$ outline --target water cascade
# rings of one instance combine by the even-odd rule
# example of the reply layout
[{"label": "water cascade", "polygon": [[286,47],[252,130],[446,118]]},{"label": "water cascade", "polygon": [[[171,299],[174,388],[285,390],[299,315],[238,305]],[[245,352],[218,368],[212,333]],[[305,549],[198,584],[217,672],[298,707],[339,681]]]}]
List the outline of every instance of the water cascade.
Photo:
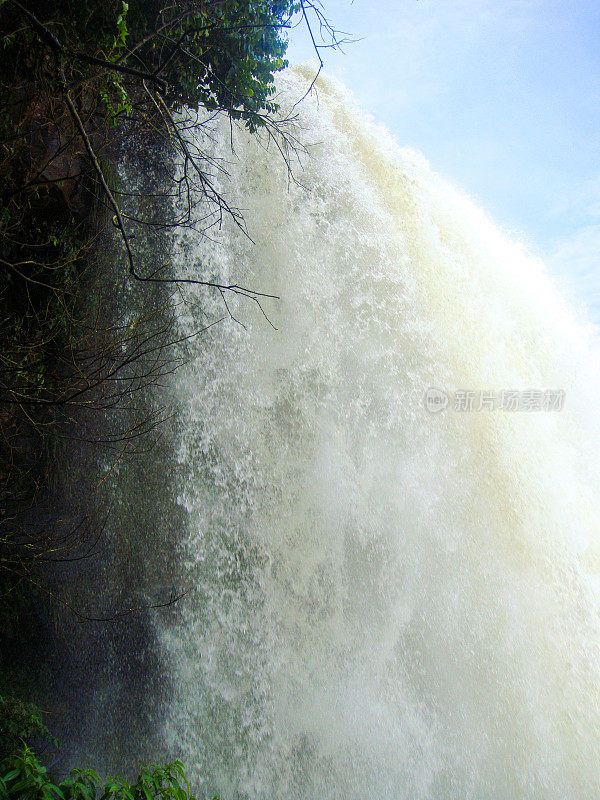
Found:
[{"label": "water cascade", "polygon": [[[421,155],[401,147],[356,108],[340,83],[321,77],[313,94],[297,107],[296,133],[306,147],[290,175],[276,148],[240,131],[231,132],[228,123],[213,122],[214,157],[226,164],[228,200],[243,211],[251,242],[230,219],[207,237],[183,233],[175,246],[179,274],[236,283],[281,297],[257,304],[228,295],[231,314],[194,343],[192,357],[174,380],[183,415],[177,457],[184,477],[178,503],[185,512],[175,571],[178,586],[194,588],[169,615],[156,615],[158,646],[173,692],[160,734],[167,748],[186,763],[201,796],[229,798],[423,800],[546,798],[581,800],[600,796],[600,438],[596,411],[600,393],[593,338],[560,296],[541,263],[504,235],[471,201],[433,173]],[[224,315],[222,298],[189,285],[179,311],[182,336]],[[280,80],[281,103],[290,105],[306,92],[308,72],[299,67]]]}]

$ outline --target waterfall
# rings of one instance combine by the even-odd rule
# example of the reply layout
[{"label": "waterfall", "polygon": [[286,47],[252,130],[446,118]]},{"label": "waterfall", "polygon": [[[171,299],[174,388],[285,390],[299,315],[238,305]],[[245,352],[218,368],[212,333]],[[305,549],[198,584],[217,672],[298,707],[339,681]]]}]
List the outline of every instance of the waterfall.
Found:
[{"label": "waterfall", "polygon": [[[228,294],[229,316],[219,295],[188,285],[178,311],[182,336],[226,315],[189,347],[188,362],[174,380],[183,415],[177,457],[182,476],[179,504],[184,513],[175,569],[178,586],[193,589],[170,613],[155,616],[161,656],[169,675],[171,696],[161,733],[166,748],[182,759],[201,797],[354,800],[450,800],[516,798],[578,800],[600,796],[600,550],[598,362],[593,336],[563,301],[542,263],[505,235],[470,200],[431,171],[421,154],[399,147],[390,135],[357,109],[341,84],[321,76],[313,93],[294,109],[296,134],[306,149],[292,165],[292,179],[276,147],[216,120],[210,131],[212,154],[230,174],[220,187],[243,213],[252,242],[230,219],[204,236],[185,231],[176,242],[176,265],[181,275],[237,283],[280,297],[257,304]],[[308,71],[299,67],[280,78],[280,103],[289,107],[307,91]]]}]

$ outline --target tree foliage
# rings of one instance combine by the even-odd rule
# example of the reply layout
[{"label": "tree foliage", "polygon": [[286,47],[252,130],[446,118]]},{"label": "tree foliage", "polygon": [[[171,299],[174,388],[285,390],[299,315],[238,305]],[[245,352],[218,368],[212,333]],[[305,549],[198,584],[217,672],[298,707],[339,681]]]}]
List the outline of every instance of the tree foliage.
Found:
[{"label": "tree foliage", "polygon": [[[203,106],[210,110],[225,110],[235,118],[242,119],[251,127],[264,123],[264,112],[273,114],[278,108],[272,101],[274,74],[285,66],[286,38],[283,34],[301,5],[293,0],[187,0],[174,4],[159,0],[126,3],[119,0],[58,0],[50,4],[42,0],[4,0],[2,11],[5,31],[0,65],[13,86],[19,86],[27,71],[44,66],[51,72],[48,50],[61,55],[65,65],[66,80],[73,85],[85,79],[87,93],[102,92],[110,101],[120,103],[134,87],[135,79],[143,79],[159,90],[170,108]],[[44,48],[32,47],[36,36],[44,43]],[[122,114],[130,113],[132,106],[124,105]]]}]

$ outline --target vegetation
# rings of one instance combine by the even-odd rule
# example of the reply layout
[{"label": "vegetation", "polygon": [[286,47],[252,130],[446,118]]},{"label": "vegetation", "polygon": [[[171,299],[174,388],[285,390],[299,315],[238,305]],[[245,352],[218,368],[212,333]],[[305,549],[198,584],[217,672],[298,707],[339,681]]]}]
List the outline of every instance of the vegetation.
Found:
[{"label": "vegetation", "polygon": [[72,770],[68,779],[55,783],[30,749],[26,748],[11,755],[0,764],[0,797],[10,800],[195,800],[192,794],[181,763],[177,761],[164,766],[150,765],[143,768],[135,782],[131,784],[120,778],[111,778],[103,783],[96,772],[91,769],[80,769]]}]

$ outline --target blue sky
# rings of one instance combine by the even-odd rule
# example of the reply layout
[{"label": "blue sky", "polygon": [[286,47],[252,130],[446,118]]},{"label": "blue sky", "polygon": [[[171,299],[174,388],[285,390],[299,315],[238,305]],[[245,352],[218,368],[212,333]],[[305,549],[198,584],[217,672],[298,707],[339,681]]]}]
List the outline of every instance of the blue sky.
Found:
[{"label": "blue sky", "polygon": [[[361,106],[388,127],[400,144],[415,147],[425,155],[434,169],[462,188],[506,230],[524,242],[532,252],[543,257],[563,289],[576,304],[585,304],[594,323],[600,324],[600,0],[353,0],[323,0],[323,7],[334,26],[362,39],[344,47],[344,54],[324,50],[325,69],[340,78],[353,91]],[[312,58],[310,42],[305,32],[295,30],[287,55],[292,64]]]}]

